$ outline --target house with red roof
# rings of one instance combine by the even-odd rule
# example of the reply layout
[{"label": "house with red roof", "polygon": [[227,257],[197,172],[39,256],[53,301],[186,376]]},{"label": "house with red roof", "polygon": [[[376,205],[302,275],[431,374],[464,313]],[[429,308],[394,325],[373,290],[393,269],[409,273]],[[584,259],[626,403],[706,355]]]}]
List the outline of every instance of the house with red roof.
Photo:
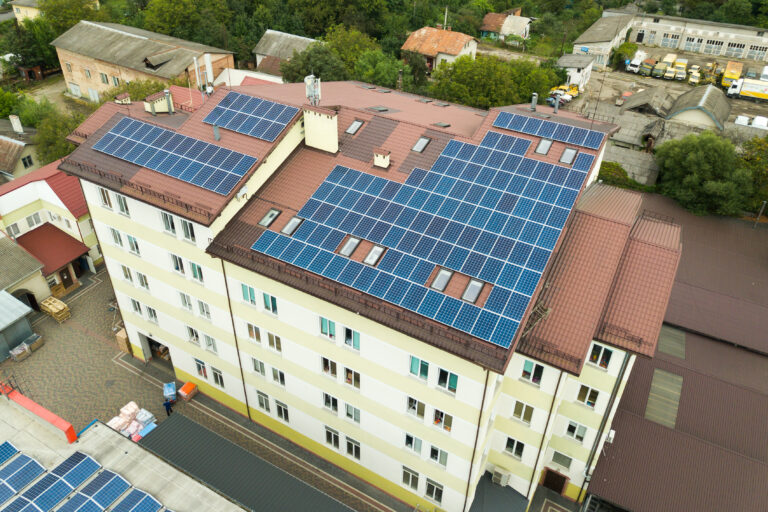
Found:
[{"label": "house with red roof", "polygon": [[93,271],[103,260],[78,178],[67,175],[58,169],[59,160],[0,186],[0,227],[22,247],[42,264],[42,271],[52,294],[61,295],[79,286],[79,277],[89,270]]},{"label": "house with red roof", "polygon": [[444,29],[441,24],[436,27],[424,27],[411,33],[400,50],[414,52],[423,55],[427,61],[427,65],[430,70],[435,68],[442,62],[452,62],[461,56],[468,55],[475,59],[477,44],[477,40],[471,36],[458,32],[452,31],[449,26]]}]

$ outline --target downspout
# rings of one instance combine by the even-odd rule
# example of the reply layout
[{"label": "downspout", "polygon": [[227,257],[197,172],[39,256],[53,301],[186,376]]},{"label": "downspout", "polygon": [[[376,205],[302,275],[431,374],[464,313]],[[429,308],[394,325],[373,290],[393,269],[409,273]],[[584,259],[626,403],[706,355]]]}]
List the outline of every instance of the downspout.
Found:
[{"label": "downspout", "polygon": [[533,484],[536,477],[536,468],[538,467],[538,463],[540,459],[546,436],[551,419],[556,399],[557,399],[559,388],[566,372],[561,371],[553,397],[544,431],[542,435],[542,439],[539,447],[530,482],[526,497],[530,495]]},{"label": "downspout", "polygon": [[585,477],[583,481],[577,498],[577,502],[581,502],[584,489],[589,477],[591,480],[590,468],[596,454],[598,445],[602,436],[604,430],[615,401],[620,386],[624,376],[630,355],[629,352],[625,352],[620,371],[613,388],[606,411],[602,418],[601,423],[595,441],[592,447],[585,469]]},{"label": "downspout", "polygon": [[220,259],[223,274],[226,293],[232,328],[238,360],[238,363],[241,375],[241,380],[243,384],[244,397],[245,401],[247,416],[250,421],[253,421],[250,412],[250,406],[249,406],[247,390],[241,358],[235,324],[231,305],[231,301],[224,261]]},{"label": "downspout", "polygon": [[485,399],[487,391],[489,376],[490,371],[486,369],[486,375],[485,384],[478,415],[476,435],[474,442],[467,482],[465,493],[465,499],[462,511],[466,510],[468,499],[468,495],[471,482],[472,473],[472,469],[474,462],[481,425],[481,421],[483,412]]}]

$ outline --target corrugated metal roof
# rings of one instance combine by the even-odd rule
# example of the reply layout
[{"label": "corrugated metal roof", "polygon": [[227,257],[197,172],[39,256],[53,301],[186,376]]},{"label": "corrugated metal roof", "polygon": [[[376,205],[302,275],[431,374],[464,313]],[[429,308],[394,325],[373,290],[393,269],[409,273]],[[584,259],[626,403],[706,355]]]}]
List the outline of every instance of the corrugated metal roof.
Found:
[{"label": "corrugated metal roof", "polygon": [[731,104],[722,90],[710,84],[703,87],[695,87],[679,96],[670,107],[667,119],[672,119],[677,115],[685,111],[692,110],[701,110],[709,116],[718,129],[722,130],[731,110]]},{"label": "corrugated metal roof", "polygon": [[628,27],[633,18],[633,15],[613,15],[599,18],[584,32],[574,41],[574,45],[592,43],[610,42],[624,29]]},{"label": "corrugated metal roof", "polygon": [[252,51],[254,54],[275,57],[281,60],[287,60],[293,57],[294,52],[300,53],[305,50],[312,44],[318,42],[317,40],[279,31],[268,29],[263,35]]},{"label": "corrugated metal roof", "polygon": [[3,171],[11,173],[13,172],[24,149],[26,144],[20,141],[3,136],[0,136],[0,171]]},{"label": "corrugated metal roof", "polygon": [[2,290],[0,293],[0,331],[32,312],[32,309],[25,304],[18,300],[6,291]]},{"label": "corrugated metal roof", "polygon": [[2,268],[0,268],[0,290],[4,290],[24,279],[43,268],[43,265],[33,256],[23,248],[18,245],[14,240],[1,233],[0,236],[0,261],[2,261]]},{"label": "corrugated metal roof", "polygon": [[173,414],[138,443],[142,446],[193,477],[250,510],[261,512],[290,511],[333,512],[352,510],[346,506],[300,480],[250,453],[215,433],[179,414]]}]

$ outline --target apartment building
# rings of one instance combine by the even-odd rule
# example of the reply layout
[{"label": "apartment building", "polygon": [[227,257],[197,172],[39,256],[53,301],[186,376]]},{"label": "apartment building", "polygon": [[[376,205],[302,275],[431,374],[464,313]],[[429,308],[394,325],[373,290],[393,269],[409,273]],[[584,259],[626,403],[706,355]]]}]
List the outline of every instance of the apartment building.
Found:
[{"label": "apartment building", "polygon": [[80,178],[135,356],[146,360],[167,350],[178,379],[196,382],[203,392],[421,510],[468,511],[479,479],[486,473],[529,500],[540,483],[579,500],[586,468],[593,469],[633,362],[655,346],[680,252],[678,226],[640,214],[639,195],[594,183],[610,125],[590,124],[573,114],[514,107],[481,111],[353,82],[324,83],[322,105],[307,103],[304,84],[262,84],[219,90],[196,111],[156,117],[127,105],[105,105],[70,137],[80,145],[59,167]]}]

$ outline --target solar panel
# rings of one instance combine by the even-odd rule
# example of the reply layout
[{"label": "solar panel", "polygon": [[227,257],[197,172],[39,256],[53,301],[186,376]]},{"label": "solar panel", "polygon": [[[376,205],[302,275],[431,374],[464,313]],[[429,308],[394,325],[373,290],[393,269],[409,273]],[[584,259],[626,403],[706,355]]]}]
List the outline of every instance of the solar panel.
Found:
[{"label": "solar panel", "polygon": [[258,161],[254,157],[211,144],[133,119],[125,117],[93,145],[93,149],[140,166],[145,167],[206,189],[222,195],[228,195],[245,174]]},{"label": "solar panel", "polygon": [[44,472],[44,468],[35,460],[24,454],[21,454],[12,460],[0,470],[0,504],[4,503]]},{"label": "solar panel", "polygon": [[157,512],[163,506],[157,500],[147,493],[138,489],[133,489],[125,498],[112,508],[112,512]]},{"label": "solar panel", "polygon": [[280,135],[299,110],[298,108],[254,97],[236,92],[229,92],[205,118],[203,122],[267,141],[272,142]]},{"label": "solar panel", "polygon": [[551,121],[546,121],[533,117],[505,112],[500,112],[494,121],[493,126],[499,128],[506,129],[544,138],[549,138],[563,142],[592,149],[598,149],[602,143],[605,133],[571,126]]},{"label": "solar panel", "polygon": [[7,461],[17,453],[18,453],[18,449],[12,444],[8,441],[1,443],[0,446],[0,465],[4,464]]},{"label": "solar panel", "polygon": [[102,512],[130,487],[130,484],[122,477],[110,471],[106,470],[98,475],[91,481],[80,491],[71,497],[57,512]]}]

